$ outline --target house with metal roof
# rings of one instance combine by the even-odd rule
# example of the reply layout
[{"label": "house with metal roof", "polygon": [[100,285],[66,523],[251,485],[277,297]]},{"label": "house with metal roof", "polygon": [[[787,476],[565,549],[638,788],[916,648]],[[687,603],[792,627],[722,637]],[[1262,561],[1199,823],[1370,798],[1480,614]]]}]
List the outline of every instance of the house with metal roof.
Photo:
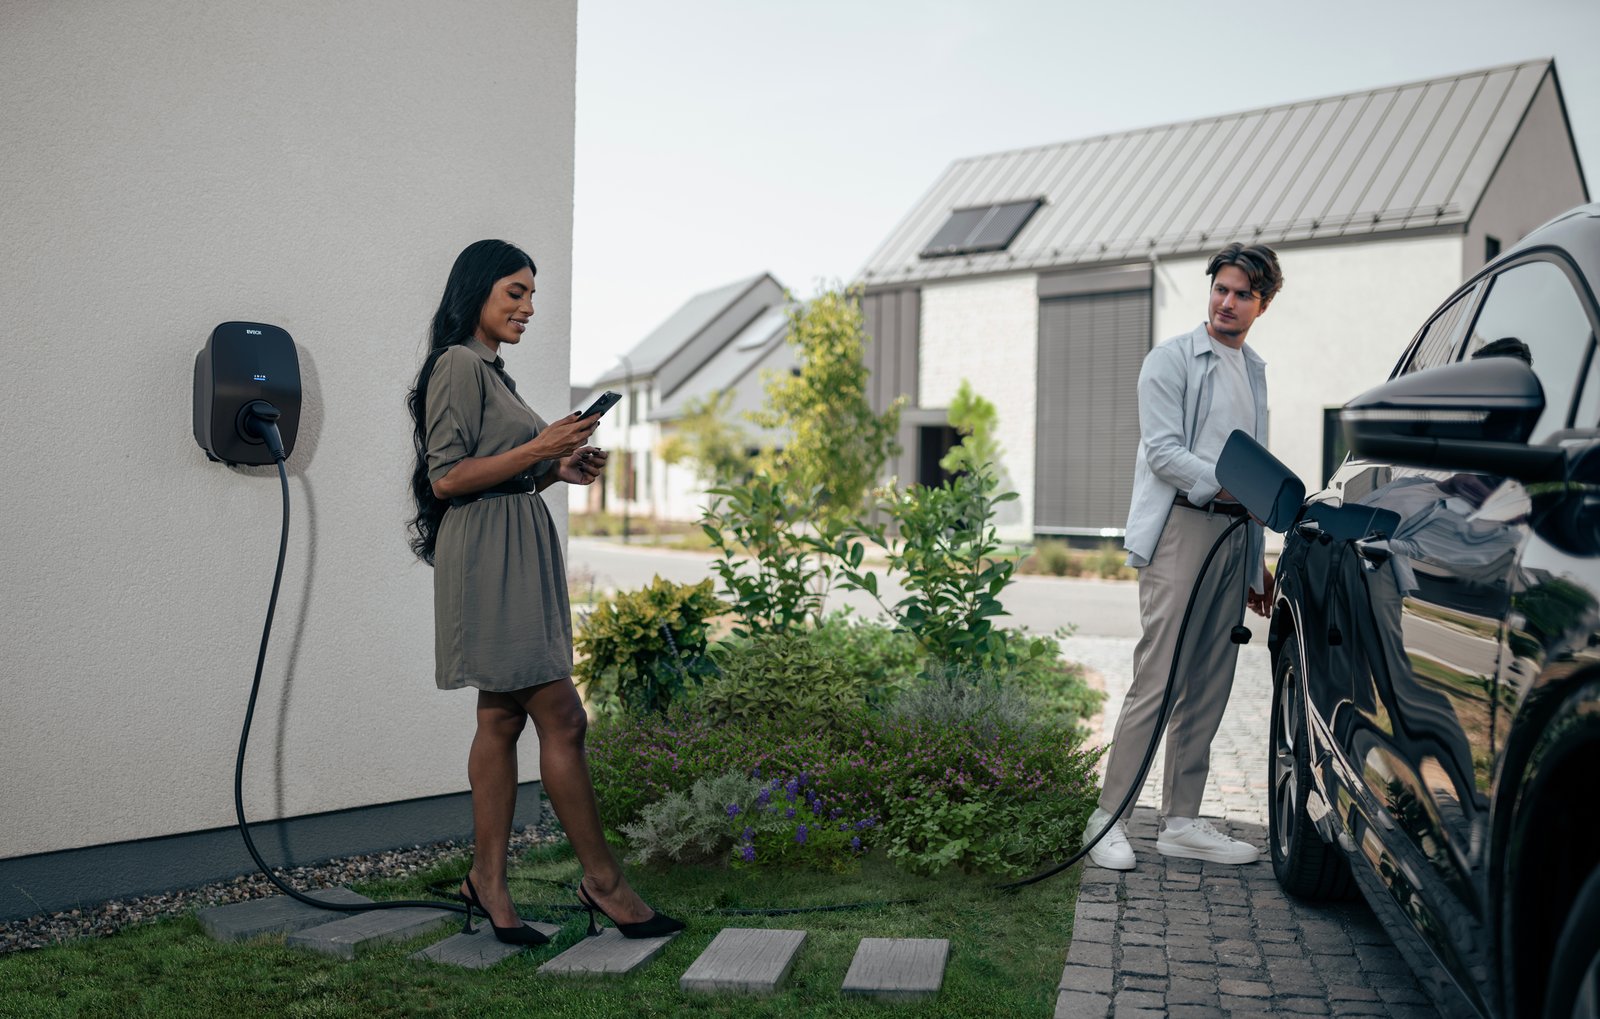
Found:
[{"label": "house with metal roof", "polygon": [[787,328],[785,288],[773,277],[766,273],[741,279],[691,297],[595,381],[578,405],[583,405],[609,388],[624,397],[604,418],[592,441],[612,453],[610,469],[597,485],[571,489],[568,508],[574,512],[608,511],[643,518],[694,520],[701,514],[703,489],[691,464],[669,464],[660,456],[663,440],[694,401],[731,391],[733,415],[761,406],[761,379],[764,369],[786,371],[794,365],[791,350],[783,341]]},{"label": "house with metal roof", "polygon": [[1021,496],[1005,529],[1011,535],[1118,536],[1125,525],[1138,433],[1136,382],[1143,358],[1153,344],[1192,329],[1206,317],[1207,257],[1231,241],[1271,244],[1279,253],[1286,286],[1252,329],[1250,343],[1268,362],[1271,449],[1297,473],[1319,486],[1342,455],[1334,413],[1346,400],[1381,381],[1424,318],[1462,279],[1551,215],[1589,199],[1553,60],[1536,61],[1032,148],[957,159],[891,233],[861,271],[875,405],[908,396],[895,472],[903,481],[937,481],[937,454],[952,441],[944,413],[963,378],[998,406],[1006,480]]}]

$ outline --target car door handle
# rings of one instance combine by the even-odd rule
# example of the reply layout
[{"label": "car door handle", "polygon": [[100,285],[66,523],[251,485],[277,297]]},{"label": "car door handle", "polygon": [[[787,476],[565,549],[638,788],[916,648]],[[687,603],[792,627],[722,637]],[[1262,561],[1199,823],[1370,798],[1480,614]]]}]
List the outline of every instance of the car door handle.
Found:
[{"label": "car door handle", "polygon": [[1367,562],[1377,565],[1385,564],[1393,556],[1388,541],[1383,539],[1373,539],[1371,540],[1358,540],[1353,543],[1358,554]]}]

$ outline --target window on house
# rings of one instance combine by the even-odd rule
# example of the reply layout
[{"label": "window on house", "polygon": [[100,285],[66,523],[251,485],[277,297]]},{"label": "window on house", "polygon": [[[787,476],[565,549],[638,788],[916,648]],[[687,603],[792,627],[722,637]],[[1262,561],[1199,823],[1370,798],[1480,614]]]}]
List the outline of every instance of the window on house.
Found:
[{"label": "window on house", "polygon": [[1042,203],[1040,199],[1021,201],[955,210],[920,253],[921,258],[929,258],[1000,251],[1007,248]]},{"label": "window on house", "polygon": [[945,484],[952,476],[939,463],[960,440],[960,436],[956,429],[947,425],[919,426],[918,433],[918,461],[917,484],[928,487],[934,487]]},{"label": "window on house", "polygon": [[1500,255],[1502,248],[1501,241],[1497,237],[1486,235],[1485,240],[1485,263],[1493,260]]}]

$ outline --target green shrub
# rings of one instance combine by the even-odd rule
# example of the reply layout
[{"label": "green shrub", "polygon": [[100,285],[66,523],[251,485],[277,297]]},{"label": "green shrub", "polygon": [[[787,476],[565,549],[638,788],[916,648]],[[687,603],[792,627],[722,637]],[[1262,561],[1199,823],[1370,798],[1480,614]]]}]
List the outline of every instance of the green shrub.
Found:
[{"label": "green shrub", "polygon": [[936,665],[920,681],[900,691],[887,707],[889,717],[903,721],[940,726],[965,725],[986,736],[993,736],[1001,727],[1022,728],[1032,723],[1032,705],[1017,687],[1002,677],[946,665]]},{"label": "green shrub", "polygon": [[701,530],[718,554],[711,564],[731,600],[735,619],[734,634],[741,636],[772,632],[787,633],[802,629],[810,621],[820,619],[832,569],[818,553],[813,541],[802,534],[807,508],[795,505],[783,480],[759,474],[741,486],[710,490],[714,498],[702,516]]},{"label": "green shrub", "polygon": [[1134,579],[1137,575],[1133,568],[1126,565],[1127,553],[1114,542],[1107,541],[1102,543],[1087,556],[1087,566],[1090,573],[1103,579]]},{"label": "green shrub", "polygon": [[850,672],[863,678],[869,703],[879,701],[886,691],[905,686],[921,673],[925,656],[915,636],[904,630],[897,630],[879,623],[856,618],[847,612],[836,612],[826,617],[812,633],[812,641],[828,656],[838,661]]},{"label": "green shrub", "polygon": [[[831,546],[844,587],[868,591],[895,619],[899,626],[915,635],[929,659],[971,668],[998,668],[1009,664],[1012,658],[1003,637],[993,626],[993,617],[1005,614],[999,597],[1017,568],[1016,560],[996,556],[1001,546],[993,522],[998,504],[1018,498],[1015,492],[998,493],[998,480],[991,465],[981,465],[938,486],[917,486],[884,495],[878,503],[884,522],[854,525],[835,538]],[[865,547],[861,538],[885,548],[890,566],[901,574],[906,595],[890,607],[878,596],[878,574],[862,568]]]},{"label": "green shrub", "polygon": [[648,588],[602,597],[582,623],[575,641],[574,680],[583,685],[590,704],[601,713],[613,711],[663,712],[691,684],[697,685],[715,670],[706,653],[709,620],[727,608],[713,594],[710,579],[695,585],[674,584],[657,576]]},{"label": "green shrub", "polygon": [[866,678],[850,668],[849,664],[829,655],[825,646],[808,633],[767,632],[750,637],[736,637],[717,645],[712,653],[719,673],[707,681],[697,696],[697,704],[717,722],[757,718],[789,722],[800,728],[833,724],[862,707]]},{"label": "green shrub", "polygon": [[[590,732],[588,755],[604,822],[612,827],[633,822],[653,802],[675,791],[687,791],[701,778],[732,772],[763,778],[792,777],[814,793],[813,815],[832,823],[869,824],[849,837],[876,836],[875,846],[884,846],[891,830],[899,836],[906,866],[931,868],[943,864],[1014,872],[1059,858],[1062,847],[1070,848],[1098,793],[1093,767],[1098,754],[1081,749],[1081,736],[1069,727],[1048,724],[938,725],[862,711],[846,724],[797,733],[792,726],[764,719],[714,724],[707,715],[678,706],[663,716],[615,716],[601,719]],[[757,832],[755,865],[763,865],[762,846],[773,847],[776,863],[785,860],[776,843]],[[969,822],[987,825],[992,835],[978,841],[965,829]],[[937,818],[908,814],[918,804],[937,807]],[[946,810],[938,804],[975,802],[981,807]],[[946,854],[945,844],[963,839],[968,843]]]},{"label": "green shrub", "polygon": [[735,832],[730,826],[730,820],[748,809],[766,784],[737,772],[728,772],[698,780],[685,792],[674,791],[644,808],[636,822],[622,826],[621,832],[628,838],[634,861],[643,864],[698,864],[726,861],[735,842]]},{"label": "green shrub", "polygon": [[1073,571],[1073,561],[1072,550],[1067,543],[1056,540],[1046,539],[1040,541],[1035,545],[1027,571],[1057,576],[1067,576]]}]

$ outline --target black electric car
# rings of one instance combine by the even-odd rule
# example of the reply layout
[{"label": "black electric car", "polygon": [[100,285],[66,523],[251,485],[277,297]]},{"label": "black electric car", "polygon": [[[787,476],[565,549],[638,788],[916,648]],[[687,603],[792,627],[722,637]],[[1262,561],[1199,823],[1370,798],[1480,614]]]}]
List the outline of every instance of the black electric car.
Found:
[{"label": "black electric car", "polygon": [[1348,404],[1340,414],[1351,455],[1289,527],[1277,572],[1278,600],[1269,630],[1275,688],[1270,740],[1270,855],[1277,878],[1288,892],[1304,899],[1363,894],[1443,1010],[1466,1006],[1483,1016],[1600,1016],[1600,356],[1595,347],[1600,321],[1600,203],[1574,209],[1533,232],[1450,295],[1414,337],[1387,382]]}]

